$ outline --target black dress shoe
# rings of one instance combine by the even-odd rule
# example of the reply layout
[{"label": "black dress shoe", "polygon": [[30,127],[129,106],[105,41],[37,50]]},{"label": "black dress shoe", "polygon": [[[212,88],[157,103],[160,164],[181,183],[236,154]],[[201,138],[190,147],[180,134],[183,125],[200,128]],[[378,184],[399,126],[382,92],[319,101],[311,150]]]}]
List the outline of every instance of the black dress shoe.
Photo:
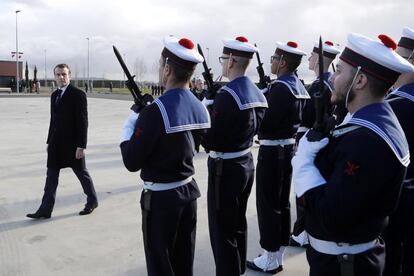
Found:
[{"label": "black dress shoe", "polygon": [[256,264],[252,261],[247,261],[246,266],[250,269],[252,270],[261,272],[271,274],[275,274],[282,271],[284,266],[280,265],[276,268],[272,270],[269,270],[265,271],[261,268],[255,265]]},{"label": "black dress shoe", "polygon": [[96,203],[91,206],[85,206],[85,207],[81,212],[80,210],[79,215],[87,215],[93,212],[93,210],[97,208],[98,207],[98,203]]},{"label": "black dress shoe", "polygon": [[36,211],[35,213],[28,214],[25,216],[30,218],[37,219],[41,219],[39,218],[49,219],[51,217],[51,213],[49,212]]}]

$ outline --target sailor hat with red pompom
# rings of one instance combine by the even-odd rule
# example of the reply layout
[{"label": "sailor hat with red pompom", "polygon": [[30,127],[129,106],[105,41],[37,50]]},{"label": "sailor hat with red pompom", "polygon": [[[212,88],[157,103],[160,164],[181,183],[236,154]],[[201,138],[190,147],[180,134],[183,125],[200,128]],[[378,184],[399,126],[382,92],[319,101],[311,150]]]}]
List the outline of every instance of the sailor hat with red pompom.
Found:
[{"label": "sailor hat with red pompom", "polygon": [[253,44],[249,43],[247,38],[243,36],[239,36],[234,39],[223,39],[224,48],[223,49],[223,54],[225,54],[244,57],[248,58],[252,58],[254,53],[255,53],[259,50]]},{"label": "sailor hat with red pompom", "polygon": [[402,47],[410,50],[414,50],[414,30],[407,27],[406,26],[403,30],[403,33],[401,38],[398,44],[399,47]]},{"label": "sailor hat with red pompom", "polygon": [[301,56],[306,56],[306,53],[298,48],[298,43],[291,41],[290,41],[286,43],[278,42],[276,42],[277,46],[276,50],[276,54],[280,55],[284,55],[284,56],[288,55],[295,58],[301,59],[303,57]]},{"label": "sailor hat with red pompom", "polygon": [[361,67],[361,70],[389,84],[394,84],[401,73],[413,72],[414,68],[410,63],[396,53],[397,43],[390,37],[382,34],[378,36],[379,40],[373,40],[360,34],[352,33],[348,35],[348,43],[341,55],[340,59],[349,64],[356,67]]},{"label": "sailor hat with red pompom", "polygon": [[183,38],[179,39],[173,36],[169,36],[164,38],[164,48],[162,52],[162,56],[175,63],[185,68],[189,69],[193,69],[199,63],[204,61],[203,57],[200,55],[195,46],[194,42],[187,38]]},{"label": "sailor hat with red pompom", "polygon": [[[325,41],[322,46],[323,50],[323,56],[327,57],[328,58],[333,59],[337,56],[336,55],[340,53],[340,51],[339,49],[335,47],[334,43],[331,41]],[[313,52],[315,53],[319,53],[319,42],[315,42],[314,45]]]}]

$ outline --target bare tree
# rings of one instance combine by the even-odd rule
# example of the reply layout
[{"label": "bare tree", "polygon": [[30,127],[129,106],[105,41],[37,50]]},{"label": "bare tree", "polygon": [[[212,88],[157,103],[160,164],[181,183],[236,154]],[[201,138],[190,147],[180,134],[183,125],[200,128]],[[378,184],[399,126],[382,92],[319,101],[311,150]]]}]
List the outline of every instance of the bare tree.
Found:
[{"label": "bare tree", "polygon": [[158,82],[158,77],[160,65],[158,60],[154,61],[151,67],[151,72],[155,78],[156,82]]},{"label": "bare tree", "polygon": [[134,70],[136,78],[136,81],[140,82],[144,79],[143,78],[147,72],[147,68],[146,64],[144,60],[136,57],[134,65]]},{"label": "bare tree", "polygon": [[73,74],[74,73],[75,86],[79,87],[77,86],[79,86],[78,79],[78,66],[76,62],[75,64],[73,72],[74,70]]}]

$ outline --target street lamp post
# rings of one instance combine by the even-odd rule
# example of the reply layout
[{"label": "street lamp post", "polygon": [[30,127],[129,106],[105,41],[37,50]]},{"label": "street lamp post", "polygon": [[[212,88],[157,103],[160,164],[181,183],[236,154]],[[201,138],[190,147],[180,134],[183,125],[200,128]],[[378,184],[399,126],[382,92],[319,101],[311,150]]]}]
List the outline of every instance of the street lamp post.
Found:
[{"label": "street lamp post", "polygon": [[17,14],[22,11],[21,10],[17,10],[15,11],[16,15],[16,55],[15,53],[16,57],[16,91],[18,95],[19,93],[19,60],[18,62],[19,58],[18,41],[18,27]]},{"label": "street lamp post", "polygon": [[45,73],[44,77],[45,81],[44,85],[46,89],[48,87],[47,82],[47,50],[45,49],[44,51],[45,55],[44,66],[45,66],[44,70],[45,68]]},{"label": "street lamp post", "polygon": [[90,43],[89,45],[90,38],[88,37],[86,38],[88,42],[87,45],[87,86],[89,91],[90,89],[90,78],[89,80],[90,76],[89,74],[90,66],[89,68],[90,64],[90,58],[89,54],[91,53],[89,51],[90,47],[89,49]]},{"label": "street lamp post", "polygon": [[[123,81],[123,88],[125,88],[126,78],[125,71],[123,74],[124,83]],[[126,62],[126,56],[127,55],[123,54],[124,61]]]},{"label": "street lamp post", "polygon": [[206,47],[207,53],[207,60],[208,64],[210,64],[209,57],[209,47]]}]

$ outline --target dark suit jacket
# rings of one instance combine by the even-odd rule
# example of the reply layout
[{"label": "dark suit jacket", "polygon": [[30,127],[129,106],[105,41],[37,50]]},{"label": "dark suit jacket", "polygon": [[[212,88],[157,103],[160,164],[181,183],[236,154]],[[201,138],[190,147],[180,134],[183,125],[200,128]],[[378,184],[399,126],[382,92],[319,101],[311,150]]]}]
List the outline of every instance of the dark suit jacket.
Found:
[{"label": "dark suit jacket", "polygon": [[81,90],[69,84],[58,104],[55,102],[58,95],[57,90],[52,93],[51,98],[51,116],[47,141],[48,147],[48,153],[47,168],[55,168],[74,167],[80,169],[85,168],[85,162],[84,158],[80,159],[76,159],[75,156],[76,148],[86,148],[87,140],[88,114],[87,116],[87,98],[85,93]]}]

